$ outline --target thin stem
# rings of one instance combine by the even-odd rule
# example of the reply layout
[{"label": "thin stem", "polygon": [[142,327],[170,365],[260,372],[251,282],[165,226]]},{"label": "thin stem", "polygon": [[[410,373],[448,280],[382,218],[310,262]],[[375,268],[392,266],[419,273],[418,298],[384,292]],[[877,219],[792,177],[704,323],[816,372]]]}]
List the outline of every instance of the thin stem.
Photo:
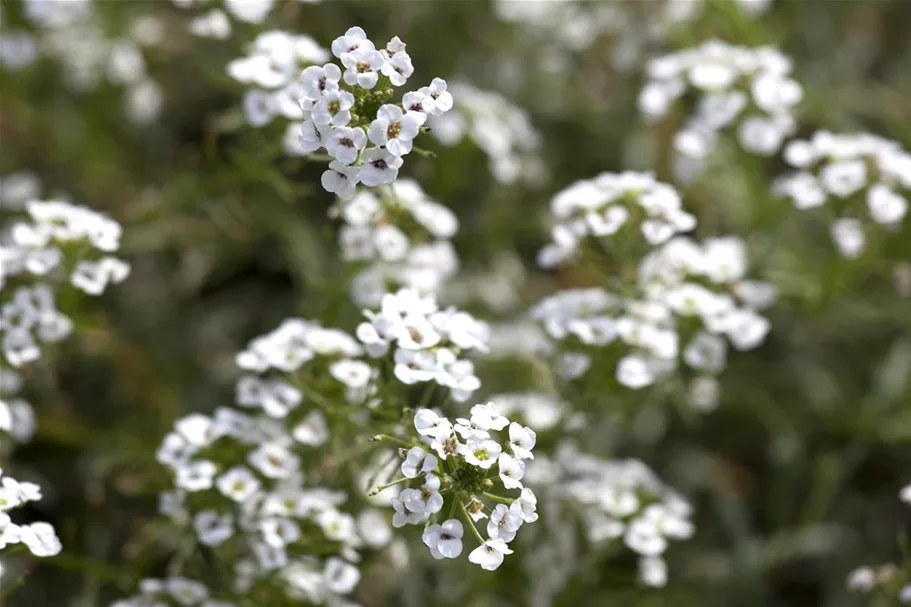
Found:
[{"label": "thin stem", "polygon": [[369,439],[372,441],[385,441],[390,442],[409,448],[414,447],[415,445],[404,440],[387,434],[378,434]]},{"label": "thin stem", "polygon": [[375,488],[369,495],[374,496],[380,492],[388,488],[401,483],[411,480],[410,478],[406,477],[401,478],[381,486]]},{"label": "thin stem", "polygon": [[514,498],[508,498],[500,496],[487,492],[483,492],[482,495],[494,501],[508,505],[512,504],[514,502]]},{"label": "thin stem", "polygon": [[478,531],[474,524],[474,522],[467,510],[463,501],[459,501],[459,504],[464,517],[469,526],[480,543],[483,545],[485,541]]}]

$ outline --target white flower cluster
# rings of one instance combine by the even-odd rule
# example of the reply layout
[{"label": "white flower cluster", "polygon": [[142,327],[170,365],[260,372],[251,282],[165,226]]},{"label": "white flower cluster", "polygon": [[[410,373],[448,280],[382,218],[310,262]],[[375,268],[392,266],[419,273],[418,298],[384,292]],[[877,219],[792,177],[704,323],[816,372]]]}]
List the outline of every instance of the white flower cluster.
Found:
[{"label": "white flower cluster", "polygon": [[166,579],[142,579],[139,584],[139,595],[113,602],[109,607],[234,607],[234,603],[226,601],[213,599],[208,588],[200,582],[182,577],[173,576]]},{"label": "white flower cluster", "polygon": [[[340,509],[349,500],[345,493],[320,486],[305,486],[306,464],[319,464],[311,449],[324,445],[330,437],[326,417],[319,407],[346,400],[360,404],[369,396],[368,385],[376,374],[368,364],[352,359],[363,350],[352,337],[339,330],[326,328],[305,320],[291,318],[270,334],[254,339],[237,357],[238,367],[258,374],[279,371],[287,376],[245,375],[237,384],[237,404],[256,411],[250,415],[231,408],[219,408],[212,417],[196,413],[178,420],[157,453],[158,460],[173,470],[176,488],[161,495],[160,510],[179,522],[190,521],[200,542],[215,547],[232,541],[238,550],[236,591],[245,592],[277,573],[285,594],[290,597],[313,602],[336,601],[353,590],[360,578],[358,550],[363,547],[382,548],[389,540],[384,520],[369,509],[356,518]],[[324,562],[307,555],[316,553],[331,555]],[[309,390],[306,399],[294,381]]]},{"label": "white flower cluster", "polygon": [[848,258],[856,258],[863,252],[866,240],[864,222],[856,216],[860,213],[859,206],[866,204],[867,211],[874,225],[893,227],[901,223],[908,212],[907,194],[911,187],[911,155],[895,142],[868,134],[839,135],[819,130],[808,140],[792,140],[784,149],[784,160],[795,169],[793,173],[777,180],[773,188],[778,195],[788,197],[797,209],[808,209],[822,206],[831,201],[838,218],[831,226],[831,234],[841,254]]},{"label": "white flower cluster", "polygon": [[124,111],[128,118],[137,123],[147,123],[156,117],[161,109],[163,96],[160,85],[147,74],[145,58],[140,47],[141,40],[135,41],[125,37],[112,39],[106,34],[101,18],[96,12],[95,4],[88,0],[72,0],[65,2],[48,2],[44,0],[24,0],[23,5],[24,16],[39,30],[34,37],[28,32],[4,32],[0,46],[0,65],[12,69],[22,69],[34,63],[41,52],[61,63],[63,83],[80,92],[97,90],[104,79],[116,86],[125,86]]},{"label": "white flower cluster", "polygon": [[774,303],[775,295],[773,288],[765,283],[744,280],[748,267],[744,243],[736,237],[707,239],[701,245],[685,237],[676,237],[644,257],[639,266],[638,294],[634,297],[621,297],[600,288],[579,289],[564,291],[543,300],[531,310],[532,317],[541,322],[550,336],[557,340],[575,339],[585,345],[606,346],[618,340],[633,351],[619,361],[616,371],[617,382],[634,389],[650,385],[675,369],[680,355],[687,366],[709,376],[718,375],[725,366],[727,347],[724,336],[740,351],[755,348],[763,341],[769,329],[769,321],[756,311]]},{"label": "white flower cluster", "polygon": [[15,398],[15,394],[19,392],[22,386],[22,379],[17,373],[4,367],[0,367],[0,418],[0,432],[5,433],[11,440],[0,441],[0,455],[5,455],[14,443],[24,443],[29,441],[35,430],[35,414],[31,405],[25,400],[21,398]]},{"label": "white flower cluster", "polygon": [[545,474],[539,476],[534,469],[528,473],[546,490],[546,499],[569,503],[580,513],[585,526],[587,539],[593,544],[622,539],[623,543],[640,556],[639,567],[641,581],[646,585],[659,587],[665,585],[667,580],[667,567],[662,557],[668,548],[671,540],[689,539],[695,531],[691,520],[692,508],[684,498],[664,484],[643,462],[633,459],[607,461],[578,451],[573,445],[563,444],[558,447],[554,462],[540,462],[549,465]]},{"label": "white flower cluster", "polygon": [[[616,69],[625,71],[638,67],[652,44],[665,44],[675,26],[696,21],[711,3],[704,0],[670,0],[632,3],[592,2],[577,0],[565,0],[558,2],[517,2],[513,0],[497,0],[495,7],[497,16],[502,20],[521,24],[526,27],[520,40],[534,44],[542,52],[549,75],[560,76],[571,73],[569,52],[576,52],[591,48],[596,43],[607,37],[613,40],[611,52],[607,54]],[[757,17],[769,8],[772,0],[734,0],[733,5],[748,17]]]},{"label": "white flower cluster", "polygon": [[[435,559],[456,558],[462,553],[464,529],[462,523],[453,516],[460,513],[480,544],[467,559],[487,570],[496,570],[502,563],[505,556],[513,553],[509,546],[522,524],[537,521],[535,494],[522,484],[527,460],[532,459],[536,436],[533,430],[510,421],[500,413],[493,403],[472,406],[470,419],[459,418],[453,423],[429,409],[417,409],[413,424],[425,447],[413,446],[405,453],[401,469],[403,477],[381,488],[413,481],[420,483],[419,488],[405,487],[392,501],[394,527],[425,524],[423,541]],[[520,496],[511,499],[492,492],[498,483],[506,490],[519,490]],[[492,433],[508,428],[509,440],[502,444],[493,438]],[[487,519],[487,540],[483,538],[474,523]],[[449,516],[444,520],[440,514],[449,498]],[[493,507],[486,505],[485,500],[496,503]]]},{"label": "white flower cluster", "polygon": [[7,546],[20,543],[25,545],[31,553],[38,557],[47,557],[57,555],[61,550],[61,543],[52,525],[46,522],[37,522],[25,525],[18,525],[13,522],[8,512],[29,502],[41,500],[42,496],[41,489],[38,485],[28,482],[20,482],[9,476],[4,476],[0,469],[0,554]]},{"label": "white flower cluster", "polygon": [[[210,8],[203,14],[194,17],[189,21],[188,28],[192,34],[203,38],[226,39],[231,35],[232,31],[231,21],[228,15],[242,22],[259,24],[265,21],[276,2],[272,0],[223,0],[223,9],[218,7]],[[209,0],[171,0],[175,5],[181,8],[206,8],[213,3]],[[320,0],[298,0],[298,2],[315,3]]]},{"label": "white flower cluster", "polygon": [[395,36],[382,50],[377,50],[362,28],[353,27],[332,42],[332,54],[341,61],[344,70],[334,63],[308,67],[301,75],[302,94],[300,100],[304,121],[300,128],[301,149],[308,153],[324,149],[333,159],[322,176],[322,187],[343,199],[353,195],[358,184],[373,187],[394,182],[403,163],[403,157],[412,151],[413,143],[429,115],[440,115],[452,108],[453,100],[445,81],[436,77],[430,85],[405,94],[400,105],[389,103],[394,95],[393,87],[404,86],[414,71],[411,59],[405,50],[405,44]]},{"label": "white flower cluster", "polygon": [[474,364],[470,360],[459,358],[464,352],[485,351],[488,332],[487,326],[467,313],[453,308],[439,309],[434,297],[421,295],[413,289],[403,289],[383,296],[379,311],[363,310],[368,320],[357,327],[356,334],[370,356],[377,358],[384,356],[393,347],[394,374],[404,385],[431,381],[450,389],[452,398],[460,402],[467,401],[482,384],[475,374]]},{"label": "white flower cluster", "polygon": [[[12,295],[0,305],[0,328],[4,356],[10,365],[17,367],[41,357],[38,341],[57,342],[68,336],[72,329],[72,321],[56,308],[53,288],[45,282],[20,284],[35,277],[48,281],[61,274],[68,277],[71,284],[87,294],[100,295],[108,284],[122,282],[129,274],[129,264],[107,253],[118,250],[122,230],[118,223],[87,208],[60,201],[44,201],[32,200],[25,204],[31,221],[20,221],[13,224],[0,240],[0,291],[9,291],[8,286],[13,286]],[[89,255],[98,252],[103,253],[98,259],[90,259]]]},{"label": "white flower cluster", "polygon": [[458,258],[450,240],[458,229],[458,219],[448,208],[427,197],[418,183],[410,179],[399,179],[391,184],[391,189],[378,191],[362,190],[349,200],[339,202],[340,214],[345,222],[338,235],[342,258],[345,262],[369,265],[358,272],[351,282],[351,297],[358,306],[378,307],[381,303],[383,295],[402,287],[412,288],[423,294],[437,294],[444,282],[458,270]]},{"label": "white flower cluster", "polygon": [[[304,113],[299,103],[302,90],[299,77],[302,67],[326,61],[330,56],[328,50],[322,47],[311,37],[278,30],[269,30],[258,35],[251,45],[248,55],[231,61],[227,67],[227,74],[235,80],[251,87],[244,95],[243,106],[248,123],[255,127],[265,126],[279,116],[296,121],[303,119]],[[287,144],[288,139],[296,142],[297,122],[288,125],[288,134],[286,138],[286,151],[301,154],[300,150]]]},{"label": "white flower cluster", "polygon": [[767,157],[778,151],[786,138],[796,130],[794,107],[802,100],[802,86],[790,77],[791,64],[789,59],[772,47],[749,48],[712,40],[694,48],[652,59],[648,66],[648,82],[640,92],[639,105],[641,112],[651,119],[667,116],[672,110],[675,102],[686,95],[691,88],[698,92],[697,106],[680,131],[676,133],[673,144],[679,163],[677,172],[691,174],[700,172],[704,160],[715,147],[718,133],[737,123],[737,139],[744,150]]},{"label": "white flower cluster", "polygon": [[589,237],[613,236],[626,225],[634,222],[649,245],[661,245],[676,235],[690,231],[696,227],[696,218],[682,209],[680,196],[672,186],[656,181],[650,173],[625,172],[621,173],[603,173],[592,179],[578,181],[557,193],[551,201],[551,209],[558,222],[551,230],[553,241],[539,252],[538,264],[545,268],[552,268],[576,256],[583,241]]},{"label": "white flower cluster", "polygon": [[[897,596],[898,603],[905,604],[911,604],[911,573],[906,568],[902,569],[894,564],[890,563],[875,567],[863,566],[854,570],[849,574],[846,584],[849,590],[862,593],[869,593],[876,589],[884,597]],[[911,483],[902,489],[899,494],[899,499],[911,507]]]},{"label": "white flower cluster", "polygon": [[538,155],[541,144],[540,136],[533,126],[527,113],[496,92],[481,90],[462,81],[451,85],[452,94],[458,101],[457,110],[443,116],[434,115],[428,122],[434,137],[446,146],[454,146],[467,136],[488,156],[490,172],[498,182],[508,184],[514,183],[523,178],[529,180],[544,178],[544,166]]}]

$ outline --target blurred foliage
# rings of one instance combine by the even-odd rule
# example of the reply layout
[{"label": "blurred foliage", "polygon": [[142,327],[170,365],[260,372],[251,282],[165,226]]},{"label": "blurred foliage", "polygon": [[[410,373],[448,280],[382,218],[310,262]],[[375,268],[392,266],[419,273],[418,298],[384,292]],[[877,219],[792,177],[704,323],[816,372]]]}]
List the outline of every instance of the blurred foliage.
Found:
[{"label": "blurred foliage", "polygon": [[[301,315],[351,329],[360,315],[348,299],[332,221],[325,217],[332,198],[319,187],[320,164],[283,156],[279,124],[257,130],[244,125],[239,88],[223,70],[253,36],[253,26],[238,26],[227,41],[197,39],[185,32],[186,15],[167,1],[97,2],[109,32],[124,32],[136,17],[152,14],[165,24],[165,40],[145,52],[150,74],[164,89],[163,112],[149,125],[133,125],[122,116],[122,90],[106,84],[85,95],[66,88],[57,64],[47,59],[22,72],[0,72],[0,176],[25,168],[39,175],[46,194],[61,193],[121,220],[132,277],[102,298],[67,310],[78,322],[75,335],[28,373],[26,395],[39,412],[38,435],[16,451],[14,470],[41,481],[46,495],[32,514],[55,524],[66,549],[60,556],[40,562],[10,600],[10,606],[94,606],[130,592],[140,576],[160,574],[177,540],[156,518],[156,493],[169,482],[153,453],[176,417],[232,401],[235,351],[288,316]],[[571,400],[597,430],[587,448],[598,455],[639,456],[696,505],[697,535],[669,551],[671,582],[665,590],[642,590],[631,584],[634,565],[597,552],[558,596],[556,605],[849,606],[866,600],[846,593],[845,576],[857,565],[901,560],[896,536],[909,530],[908,509],[897,501],[897,490],[911,479],[911,302],[907,287],[911,247],[909,223],[853,262],[835,255],[824,224],[769,196],[768,186],[783,164],[730,151],[716,155],[706,175],[683,191],[685,206],[700,217],[699,235],[734,233],[747,239],[758,273],[781,289],[781,302],[771,310],[772,333],[760,349],[732,357],[722,379],[722,405],[704,417],[685,407],[678,385],[648,392],[620,391],[607,376],[602,386],[581,387]],[[311,35],[324,44],[355,23],[380,40],[398,35],[409,44],[419,83],[438,75],[500,92],[528,111],[542,138],[547,179],[540,185],[499,184],[489,176],[483,154],[466,141],[452,149],[431,144],[438,157],[407,162],[405,172],[458,214],[462,226],[455,242],[465,272],[487,271],[503,255],[518,257],[527,273],[518,304],[498,311],[472,304],[481,316],[509,320],[554,288],[591,283],[590,276],[536,271],[533,257],[545,240],[549,195],[571,182],[604,171],[654,168],[660,178],[669,179],[664,152],[670,132],[650,132],[635,110],[642,70],[617,71],[610,64],[610,39],[573,55],[568,71],[551,86],[518,26],[495,20],[491,3],[479,1],[326,1],[320,4],[280,2],[267,25]],[[665,48],[681,48],[714,37],[742,44],[774,43],[794,60],[795,76],[805,87],[800,136],[818,129],[875,132],[911,148],[911,3],[903,1],[777,1],[765,17],[750,20],[721,1],[672,35]],[[370,575],[361,584],[357,598],[366,605],[464,605],[437,583],[440,566],[398,584]],[[507,565],[472,595],[472,605],[525,604],[521,569]],[[485,391],[522,390],[539,379],[520,362],[482,368]],[[3,28],[20,25],[17,3],[3,1]],[[520,74],[506,82],[503,66]]]}]

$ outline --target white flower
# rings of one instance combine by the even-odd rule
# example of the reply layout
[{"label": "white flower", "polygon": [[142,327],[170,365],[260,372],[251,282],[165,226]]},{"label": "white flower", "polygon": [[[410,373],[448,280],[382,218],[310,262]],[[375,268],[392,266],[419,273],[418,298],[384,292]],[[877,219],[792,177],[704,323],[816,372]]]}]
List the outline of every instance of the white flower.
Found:
[{"label": "white flower", "polygon": [[384,149],[378,148],[369,148],[362,155],[363,166],[360,171],[360,180],[365,186],[374,187],[383,184],[388,184],[394,182],[398,175],[398,169],[402,166],[403,162],[402,158]]},{"label": "white flower", "polygon": [[455,519],[449,519],[441,525],[431,525],[424,532],[421,539],[430,550],[431,554],[435,559],[450,558],[456,558],[461,554],[462,550],[463,527],[461,522]]},{"label": "white flower", "polygon": [[618,382],[627,387],[634,389],[638,389],[652,384],[656,378],[654,373],[646,359],[637,355],[627,355],[620,360],[616,369],[616,377]]},{"label": "white flower", "polygon": [[54,556],[61,552],[62,546],[60,541],[56,534],[54,529],[49,523],[43,522],[38,522],[19,527],[19,541],[27,546],[27,547],[36,557],[45,557]]},{"label": "white flower", "polygon": [[393,54],[382,66],[382,73],[389,78],[391,83],[395,86],[401,86],[405,84],[414,71],[410,56],[403,50],[399,50]]},{"label": "white flower", "polygon": [[323,574],[323,578],[326,588],[332,592],[338,594],[347,594],[354,590],[360,579],[361,575],[359,569],[355,566],[337,557],[330,557],[326,562]]},{"label": "white flower", "polygon": [[433,455],[426,452],[419,447],[413,447],[408,452],[401,466],[401,470],[404,476],[410,478],[414,478],[421,474],[432,471],[436,468],[437,462],[437,458]]},{"label": "white flower", "polygon": [[325,92],[313,106],[311,110],[311,117],[314,123],[319,126],[331,125],[336,127],[347,125],[350,120],[350,110],[353,106],[355,102],[354,96],[350,92],[339,90],[333,90]]},{"label": "white flower", "polygon": [[661,557],[641,557],[639,561],[639,577],[644,585],[652,587],[665,587],[668,575],[666,562]]},{"label": "white flower", "polygon": [[498,457],[499,476],[505,488],[509,489],[522,488],[521,480],[525,474],[525,462],[508,454],[503,453]]},{"label": "white flower", "polygon": [[860,221],[852,218],[843,218],[834,222],[830,228],[833,239],[842,255],[847,258],[852,259],[858,258],[865,246],[865,235]]},{"label": "white flower", "polygon": [[490,538],[498,538],[508,543],[514,539],[518,530],[524,522],[520,512],[512,509],[503,504],[498,504],[491,513],[487,527],[487,531]]},{"label": "white flower", "polygon": [[535,495],[531,489],[526,487],[522,489],[520,496],[514,500],[510,507],[511,510],[519,514],[524,522],[529,523],[535,522],[538,518],[538,514],[536,513],[537,499]]},{"label": "white flower", "polygon": [[326,150],[339,162],[346,165],[352,164],[356,161],[361,150],[365,148],[367,139],[366,135],[362,128],[358,127],[353,128],[345,127],[337,127],[327,139],[325,143]]},{"label": "white flower", "polygon": [[347,359],[343,359],[330,364],[329,372],[334,378],[351,388],[363,388],[368,384],[372,375],[372,368],[366,362]]},{"label": "white flower", "polygon": [[390,104],[386,104],[379,108],[376,119],[371,122],[367,133],[371,142],[379,146],[385,146],[390,153],[396,156],[401,156],[409,153],[412,148],[412,140],[419,134],[420,120],[410,112],[404,113],[400,107]]},{"label": "white flower", "polygon": [[298,458],[293,453],[283,446],[277,443],[265,443],[248,455],[248,460],[250,464],[268,478],[277,479],[290,477],[298,470],[300,463]]},{"label": "white flower", "polygon": [[495,430],[499,431],[505,428],[509,424],[509,420],[501,415],[495,404],[492,401],[485,404],[479,404],[472,407],[471,412],[471,422],[477,427],[482,430]]},{"label": "white flower", "polygon": [[410,489],[403,489],[398,496],[392,499],[392,505],[395,511],[392,522],[393,527],[400,528],[407,524],[419,524],[425,520],[425,514],[422,512],[414,512],[408,509],[405,504],[405,499],[411,497],[412,493],[418,490]]},{"label": "white flower", "polygon": [[373,233],[373,239],[376,250],[380,257],[386,261],[398,261],[404,259],[408,252],[409,246],[408,238],[404,232],[395,225],[387,224],[379,227]]},{"label": "white flower", "polygon": [[497,442],[487,439],[474,439],[468,441],[467,445],[461,447],[463,454],[466,463],[485,469],[491,468],[497,461],[501,452],[501,447]]},{"label": "white flower", "polygon": [[274,98],[272,94],[266,91],[257,89],[253,89],[245,93],[242,103],[247,120],[250,125],[256,127],[261,127],[269,123],[277,115],[277,110]]},{"label": "white flower", "polygon": [[234,531],[233,524],[233,516],[229,513],[220,516],[215,510],[203,510],[196,514],[194,518],[194,528],[198,537],[200,542],[206,545],[213,546],[221,544],[233,535]]},{"label": "white flower", "polygon": [[362,175],[360,170],[356,167],[346,165],[336,160],[329,163],[328,168],[322,175],[321,179],[321,183],[325,190],[332,193],[343,199],[351,197],[355,191],[355,187]]},{"label": "white flower", "polygon": [[881,184],[876,184],[871,186],[867,193],[867,205],[871,216],[878,224],[893,224],[901,221],[907,212],[908,208],[908,201],[885,186]]},{"label": "white flower", "polygon": [[379,77],[378,72],[385,63],[385,59],[381,53],[372,49],[368,49],[363,46],[353,51],[344,53],[341,57],[342,62],[346,69],[343,75],[344,81],[351,86],[359,86],[366,89],[372,89],[376,86]]},{"label": "white flower", "polygon": [[369,50],[373,50],[376,46],[367,38],[363,29],[356,26],[348,29],[344,35],[337,38],[332,42],[331,46],[332,54],[341,59],[345,53],[350,53],[362,48]]},{"label": "white flower", "polygon": [[394,359],[395,365],[394,370],[394,374],[399,381],[408,385],[433,380],[435,375],[436,359],[431,352],[424,350],[413,350],[399,349],[395,351]]},{"label": "white flower", "polygon": [[323,445],[328,441],[329,433],[327,422],[321,412],[314,410],[309,413],[292,431],[292,435],[295,440],[302,444],[314,447],[318,447]]},{"label": "white flower", "polygon": [[447,418],[441,416],[429,409],[418,409],[415,414],[414,421],[415,428],[419,434],[439,440],[444,440],[450,437],[453,429],[451,424]]},{"label": "white flower", "polygon": [[310,66],[304,69],[301,76],[303,94],[304,98],[315,102],[319,100],[326,91],[334,91],[338,89],[338,83],[341,77],[341,70],[336,64],[328,63],[322,67],[316,66]]},{"label": "white flower", "polygon": [[440,78],[434,78],[429,87],[424,87],[420,91],[424,96],[421,104],[423,111],[427,114],[438,116],[452,109],[453,105],[453,96],[448,92],[446,81]]},{"label": "white flower", "polygon": [[407,509],[411,512],[433,514],[441,510],[444,502],[442,495],[439,492],[440,482],[439,478],[432,474],[427,473],[425,477],[425,482],[420,490],[414,489],[404,489],[399,496],[403,501]]},{"label": "white flower", "polygon": [[272,8],[274,0],[225,0],[225,8],[239,20],[252,23],[261,23]]},{"label": "white flower", "polygon": [[905,503],[911,506],[911,483],[902,489],[899,494],[899,499]]},{"label": "white flower", "polygon": [[231,469],[226,472],[219,477],[216,483],[217,487],[221,493],[230,499],[237,502],[243,503],[260,489],[260,482],[250,470],[242,466],[238,466]]},{"label": "white flower", "polygon": [[861,160],[845,160],[829,163],[821,169],[819,175],[822,186],[830,193],[842,198],[852,195],[863,187],[867,180],[867,171],[866,164]]},{"label": "white flower", "polygon": [[770,328],[770,324],[767,319],[748,309],[730,311],[725,322],[727,326],[726,332],[734,347],[742,351],[754,348],[761,344]]},{"label": "white flower", "polygon": [[213,462],[206,460],[203,460],[179,466],[176,470],[175,486],[193,492],[206,490],[212,487],[213,483],[213,478],[217,471],[217,467]]},{"label": "white flower", "polygon": [[392,539],[392,532],[385,514],[376,509],[367,509],[361,511],[357,520],[358,530],[365,543],[372,548],[381,548],[387,546]]},{"label": "white flower", "polygon": [[293,521],[286,518],[275,517],[265,519],[260,522],[260,529],[263,535],[263,541],[270,546],[274,548],[283,548],[287,545],[296,542],[301,536],[301,532],[299,526]]},{"label": "white flower", "polygon": [[872,568],[865,566],[853,570],[848,576],[846,585],[849,590],[857,592],[869,592],[876,584],[876,573]]},{"label": "white flower", "polygon": [[624,540],[625,544],[631,549],[641,555],[653,557],[662,554],[667,547],[667,540],[663,537],[655,524],[651,521],[639,518],[634,520],[628,525]]},{"label": "white flower", "polygon": [[489,539],[469,554],[469,561],[479,565],[486,570],[495,570],[501,565],[506,555],[514,553],[502,539]]},{"label": "white flower", "polygon": [[[512,422],[509,427],[510,446],[515,457],[522,459],[534,459],[534,455],[531,451],[534,447],[536,443],[536,433],[531,428]],[[527,416],[525,421],[530,421]]]}]

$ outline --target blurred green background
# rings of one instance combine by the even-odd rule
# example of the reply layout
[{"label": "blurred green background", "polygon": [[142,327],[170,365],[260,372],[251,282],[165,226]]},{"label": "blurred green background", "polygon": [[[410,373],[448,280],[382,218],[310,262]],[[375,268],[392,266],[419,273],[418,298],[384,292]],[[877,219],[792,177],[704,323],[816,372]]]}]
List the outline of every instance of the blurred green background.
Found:
[{"label": "blurred green background", "polygon": [[[161,40],[142,48],[149,75],[163,91],[161,115],[144,125],[125,118],[123,88],[104,81],[91,93],[71,90],[59,61],[45,55],[25,70],[0,69],[0,176],[28,169],[40,179],[45,198],[60,194],[113,216],[125,226],[122,253],[134,266],[129,280],[98,299],[71,302],[76,334],[26,372],[26,397],[39,412],[37,436],[3,465],[23,477],[40,479],[46,497],[28,515],[54,523],[65,547],[60,556],[42,561],[5,604],[22,607],[89,607],[129,594],[140,576],[160,575],[177,538],[156,516],[156,495],[169,481],[153,454],[176,417],[233,402],[234,353],[288,316],[299,315],[353,330],[360,312],[350,303],[335,240],[336,223],[325,216],[333,198],[318,186],[322,165],[282,154],[283,121],[258,130],[246,125],[240,105],[242,90],[223,70],[262,29],[277,28],[310,35],[325,46],[351,25],[361,25],[377,42],[397,35],[407,42],[418,84],[437,76],[497,92],[525,110],[541,138],[533,178],[503,185],[491,176],[484,153],[468,140],[449,148],[429,140],[437,158],[410,158],[402,175],[417,178],[429,195],[456,211],[462,225],[455,241],[465,276],[483,276],[510,262],[523,268],[512,300],[494,307],[476,297],[463,305],[488,320],[513,320],[554,288],[593,284],[593,277],[578,272],[544,273],[534,267],[534,255],[547,239],[548,200],[557,189],[603,171],[652,170],[667,181],[668,125],[646,126],[635,108],[645,57],[716,38],[739,44],[774,44],[794,60],[794,77],[805,86],[799,136],[824,128],[837,132],[869,131],[911,146],[911,1],[775,1],[766,14],[753,18],[731,2],[705,2],[698,16],[641,45],[643,55],[628,69],[617,69],[621,37],[653,21],[659,2],[609,3],[631,16],[629,28],[605,34],[548,68],[556,35],[497,19],[495,3],[477,0],[279,2],[263,25],[236,23],[228,40],[197,39],[185,29],[189,12],[163,0],[95,1],[95,12],[106,37],[129,37],[139,17],[155,17],[163,27]],[[671,580],[666,590],[638,589],[633,582],[635,563],[592,551],[555,601],[556,605],[840,607],[869,601],[845,591],[845,576],[857,565],[900,561],[898,536],[910,532],[909,512],[896,495],[911,479],[911,238],[908,222],[858,261],[842,261],[829,243],[827,225],[769,196],[769,184],[784,167],[780,160],[725,153],[713,157],[711,170],[684,190],[684,207],[700,216],[699,236],[734,233],[748,240],[756,274],[780,288],[780,303],[770,311],[772,333],[760,349],[732,356],[722,379],[722,404],[712,415],[698,416],[667,391],[634,392],[619,389],[606,372],[571,401],[605,432],[587,437],[585,445],[599,456],[639,456],[696,505],[696,537],[673,546],[668,555]],[[356,598],[365,605],[448,605],[445,563],[427,564],[417,534],[409,539],[420,568],[394,583],[361,582]],[[498,570],[470,605],[531,605],[520,566]],[[491,365],[480,369],[485,393],[529,389],[525,377]],[[2,0],[2,31],[35,31],[17,1]],[[4,219],[18,212],[4,203]]]}]

